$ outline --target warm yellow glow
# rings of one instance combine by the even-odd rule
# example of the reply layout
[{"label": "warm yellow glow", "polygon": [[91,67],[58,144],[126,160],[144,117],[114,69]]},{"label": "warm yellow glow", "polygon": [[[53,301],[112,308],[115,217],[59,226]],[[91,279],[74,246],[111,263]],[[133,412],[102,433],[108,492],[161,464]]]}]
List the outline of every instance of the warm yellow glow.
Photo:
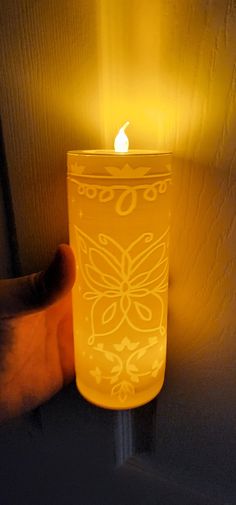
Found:
[{"label": "warm yellow glow", "polygon": [[[134,2],[104,0],[97,2],[98,10],[98,28],[99,101],[101,122],[101,144],[108,148],[114,141],[112,134],[115,123],[121,125],[124,117],[129,118],[130,122],[135,125],[135,135],[132,147],[138,147],[172,150],[174,145],[178,141],[178,152],[186,152],[186,138],[191,138],[194,148],[196,136],[201,129],[201,113],[204,108],[206,99],[203,87],[206,80],[207,69],[203,71],[207,58],[202,60],[202,66],[196,77],[196,66],[194,58],[186,58],[182,61],[180,70],[180,59],[186,22],[184,11],[179,5],[179,25],[176,24],[175,2],[163,2],[157,1],[149,2],[141,1]],[[213,100],[212,110],[215,118],[216,108],[219,104]],[[198,23],[192,35],[198,41]],[[130,45],[130,35],[132,31],[132,49]],[[191,128],[191,137],[189,137],[189,128]],[[178,1],[176,5],[182,4]],[[208,48],[207,54],[211,52]],[[197,85],[194,79],[197,78]],[[173,45],[173,36],[175,41]]]},{"label": "warm yellow glow", "polygon": [[113,409],[126,409],[136,407],[149,401],[158,394],[162,386],[164,378],[166,354],[166,334],[168,279],[168,256],[170,173],[170,155],[164,154],[149,156],[128,153],[124,156],[106,153],[105,157],[100,153],[89,156],[78,151],[68,155],[68,191],[70,242],[75,252],[78,272],[73,292],[73,311],[76,381],[79,390],[84,397],[96,405]]},{"label": "warm yellow glow", "polygon": [[114,148],[116,152],[118,152],[123,153],[128,152],[129,146],[129,141],[127,136],[125,132],[125,130],[129,124],[129,121],[127,121],[120,129],[115,139],[114,144]]}]

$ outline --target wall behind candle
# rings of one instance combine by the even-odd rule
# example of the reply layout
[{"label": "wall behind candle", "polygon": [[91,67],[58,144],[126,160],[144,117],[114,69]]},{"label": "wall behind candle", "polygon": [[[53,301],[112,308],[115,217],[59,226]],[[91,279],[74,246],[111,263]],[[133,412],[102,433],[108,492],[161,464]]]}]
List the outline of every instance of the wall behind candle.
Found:
[{"label": "wall behind candle", "polygon": [[61,0],[49,2],[45,1],[35,2],[21,0],[1,3],[1,52],[2,70],[1,113],[9,177],[16,224],[19,253],[23,274],[45,266],[59,242],[68,240],[66,190],[66,153],[68,149],[99,146],[99,119],[98,121],[96,19],[95,0],[65,2]]},{"label": "wall behind candle", "polygon": [[9,246],[7,236],[7,225],[5,215],[5,209],[3,195],[2,187],[0,184],[0,234],[1,238],[0,243],[0,279],[4,278],[11,277],[12,271],[11,269],[10,254]]}]

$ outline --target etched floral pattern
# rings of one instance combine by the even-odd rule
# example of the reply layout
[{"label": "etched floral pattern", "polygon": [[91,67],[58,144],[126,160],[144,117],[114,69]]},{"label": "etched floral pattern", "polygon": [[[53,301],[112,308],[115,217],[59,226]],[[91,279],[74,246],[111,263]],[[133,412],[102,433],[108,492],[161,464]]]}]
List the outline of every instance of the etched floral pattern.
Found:
[{"label": "etched floral pattern", "polygon": [[[84,196],[92,200],[93,199],[98,198],[99,203],[108,203],[116,198],[115,206],[114,208],[117,214],[121,216],[126,216],[132,213],[137,206],[139,193],[141,193],[145,202],[154,202],[157,198],[158,194],[163,194],[166,192],[171,181],[169,174],[162,174],[159,176],[159,180],[152,181],[153,176],[149,175],[150,179],[149,183],[134,185],[135,186],[124,184],[109,184],[109,186],[105,185],[97,184],[82,180],[82,169],[85,167],[80,167],[81,171],[80,177],[77,178],[77,175],[71,174],[69,178],[73,183],[77,185],[78,193],[80,196]],[[124,179],[130,177],[130,171],[127,171],[127,175],[124,175],[125,172],[116,167],[107,167],[107,170],[114,168],[113,174],[120,172],[122,174],[117,175],[118,179],[123,174]],[[137,173],[143,173],[145,169],[141,167],[136,169]]]},{"label": "etched floral pattern", "polygon": [[[131,395],[135,395],[136,387],[144,377],[157,377],[158,373],[164,362],[165,351],[157,336],[155,337],[149,337],[146,343],[142,345],[139,341],[133,342],[125,336],[119,343],[112,344],[115,351],[108,351],[106,347],[101,342],[93,347],[94,351],[102,353],[105,359],[111,363],[107,376],[98,366],[89,371],[98,385],[103,380],[107,381],[112,385],[111,392],[111,396],[116,395],[122,403]],[[163,357],[160,359],[154,359],[149,367],[144,370],[142,360],[150,349],[156,350],[158,355]],[[131,351],[129,352],[124,355],[124,351]]]},{"label": "etched floral pattern", "polygon": [[164,311],[162,294],[167,290],[168,267],[167,248],[167,240],[168,229],[160,238],[155,239],[153,233],[143,233],[127,247],[123,247],[114,239],[107,235],[99,234],[97,242],[75,225],[77,237],[81,274],[88,289],[83,294],[84,299],[91,302],[91,327],[92,331],[88,341],[89,345],[94,344],[95,337],[109,335],[117,331],[125,320],[133,330],[145,333],[162,330]]},{"label": "etched floral pattern", "polygon": [[132,167],[127,163],[122,167],[109,166],[105,167],[107,172],[116,178],[136,178],[143,177],[150,171],[150,167]]}]

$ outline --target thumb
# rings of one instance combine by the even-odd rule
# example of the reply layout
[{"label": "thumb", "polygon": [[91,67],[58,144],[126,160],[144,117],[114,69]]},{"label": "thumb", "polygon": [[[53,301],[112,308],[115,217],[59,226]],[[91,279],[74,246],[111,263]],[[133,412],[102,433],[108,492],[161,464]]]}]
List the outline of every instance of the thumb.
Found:
[{"label": "thumb", "polygon": [[54,303],[64,296],[67,292],[71,290],[75,280],[75,262],[73,253],[71,247],[65,244],[58,245],[58,247],[51,263],[46,271],[41,272],[13,279],[5,280],[0,281],[0,318],[18,316],[41,310]]}]

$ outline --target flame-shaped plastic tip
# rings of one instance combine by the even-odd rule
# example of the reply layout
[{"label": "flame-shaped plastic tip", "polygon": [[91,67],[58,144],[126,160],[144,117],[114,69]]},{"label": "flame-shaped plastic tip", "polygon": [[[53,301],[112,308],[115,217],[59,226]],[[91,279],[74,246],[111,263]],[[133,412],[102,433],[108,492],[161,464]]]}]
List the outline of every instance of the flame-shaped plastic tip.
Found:
[{"label": "flame-shaped plastic tip", "polygon": [[121,153],[128,152],[129,146],[129,140],[125,132],[125,130],[129,124],[129,121],[127,121],[120,129],[116,137],[114,142],[114,146],[115,152],[119,152]]}]

